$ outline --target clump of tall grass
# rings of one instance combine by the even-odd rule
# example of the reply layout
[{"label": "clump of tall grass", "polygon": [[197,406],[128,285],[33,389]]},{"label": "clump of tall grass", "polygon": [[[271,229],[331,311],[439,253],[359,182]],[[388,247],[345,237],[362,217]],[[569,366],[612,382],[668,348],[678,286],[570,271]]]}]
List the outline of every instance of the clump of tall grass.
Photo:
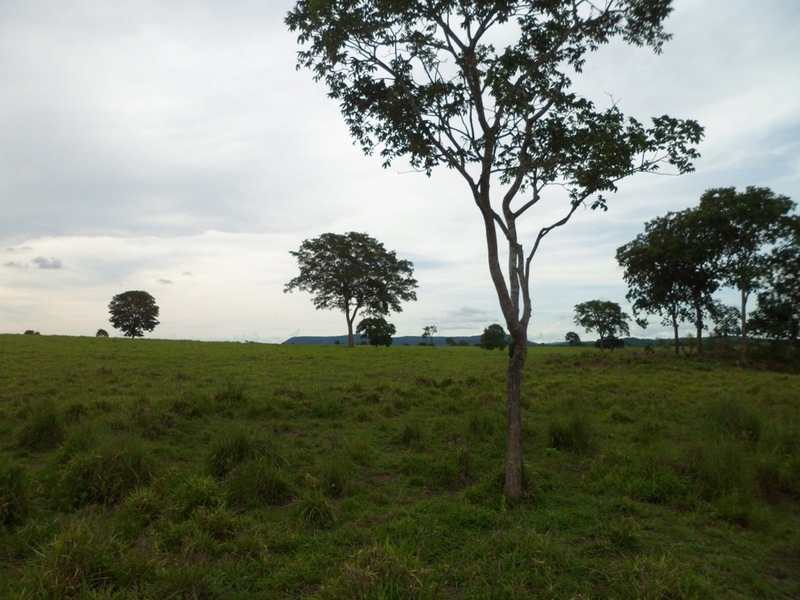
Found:
[{"label": "clump of tall grass", "polygon": [[319,473],[320,487],[327,496],[334,498],[339,498],[347,496],[352,492],[354,486],[355,474],[355,469],[351,460],[340,453],[332,453],[327,456],[321,464]]},{"label": "clump of tall grass", "polygon": [[42,549],[37,558],[25,574],[25,579],[31,581],[31,587],[37,597],[58,598],[112,597],[115,590],[118,592],[127,585],[124,573],[119,572],[117,566],[120,562],[120,552],[119,545],[114,537],[98,523],[81,520],[74,520],[69,523]]},{"label": "clump of tall grass", "polygon": [[305,527],[316,529],[326,529],[332,527],[336,521],[336,516],[333,506],[320,489],[320,483],[318,479],[306,473],[305,480],[305,488],[297,504],[296,509],[299,520]]},{"label": "clump of tall grass", "polygon": [[139,487],[134,490],[128,495],[124,499],[121,504],[122,509],[121,513],[124,517],[123,521],[128,529],[140,530],[154,522],[165,512],[166,505],[163,499],[158,492],[151,487]]},{"label": "clump of tall grass", "polygon": [[587,452],[591,447],[594,430],[590,418],[585,411],[578,409],[565,414],[553,416],[550,421],[548,428],[548,441],[549,447],[561,450],[573,450],[577,452]]},{"label": "clump of tall grass", "polygon": [[181,518],[190,517],[197,509],[214,509],[226,506],[224,492],[217,480],[209,476],[192,474],[176,485],[173,494],[173,502],[172,507]]},{"label": "clump of tall grass", "polygon": [[257,508],[265,505],[272,506],[281,506],[289,503],[295,495],[294,489],[286,475],[268,457],[261,457],[245,462],[236,467],[228,476],[224,483],[226,498],[230,504],[242,508]]},{"label": "clump of tall grass", "polygon": [[320,594],[322,598],[421,598],[426,588],[425,582],[426,573],[415,556],[403,552],[387,541],[383,543],[375,543],[359,550],[342,565],[341,574],[323,585]]},{"label": "clump of tall grass", "polygon": [[246,397],[243,384],[239,381],[236,381],[232,378],[227,378],[224,387],[213,394],[214,400],[221,404],[235,404],[242,403]]},{"label": "clump of tall grass", "polygon": [[756,444],[761,437],[763,425],[763,416],[752,403],[739,398],[730,398],[710,405],[708,410],[709,418],[718,428],[736,438],[751,444]]},{"label": "clump of tall grass", "polygon": [[219,478],[223,477],[238,465],[254,457],[256,453],[255,444],[243,430],[235,430],[226,435],[220,436],[213,444],[207,460],[208,469],[212,475]]},{"label": "clump of tall grass", "polygon": [[264,457],[279,467],[285,465],[285,460],[272,446],[264,441],[252,439],[243,429],[233,429],[219,434],[216,440],[212,445],[207,461],[208,470],[214,477],[222,478],[239,465],[247,461],[260,457]]},{"label": "clump of tall grass", "polygon": [[58,446],[66,438],[66,429],[63,424],[63,419],[52,401],[44,400],[33,404],[30,408],[28,414],[17,435],[17,442],[19,446],[30,450],[49,450]]},{"label": "clump of tall grass", "polygon": [[743,498],[750,498],[755,490],[753,464],[742,445],[733,440],[726,440],[725,438],[699,441],[689,446],[686,452],[685,468],[692,480],[694,490],[703,500],[713,500],[734,493]]},{"label": "clump of tall grass", "polygon": [[11,527],[22,523],[29,514],[30,506],[30,486],[27,468],[11,461],[4,456],[0,455],[0,526]]},{"label": "clump of tall grass", "polygon": [[404,446],[409,447],[422,441],[422,432],[420,424],[417,420],[409,420],[403,424],[402,428],[397,437],[399,443]]},{"label": "clump of tall grass", "polygon": [[152,480],[155,468],[155,462],[138,438],[127,436],[111,436],[100,439],[93,445],[90,441],[85,449],[62,453],[62,463],[54,465],[55,472],[52,492],[57,502],[66,507],[77,508],[93,503],[106,504],[113,504],[121,500],[129,493],[138,487],[146,485]]}]

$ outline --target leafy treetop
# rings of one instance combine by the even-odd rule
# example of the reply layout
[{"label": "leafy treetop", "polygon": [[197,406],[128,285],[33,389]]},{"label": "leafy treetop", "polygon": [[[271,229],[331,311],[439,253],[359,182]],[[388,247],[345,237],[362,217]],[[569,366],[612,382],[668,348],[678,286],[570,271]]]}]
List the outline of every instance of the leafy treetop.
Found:
[{"label": "leafy treetop", "polygon": [[617,303],[611,301],[593,300],[576,305],[574,322],[588,331],[596,331],[600,337],[601,347],[607,338],[615,338],[622,334],[629,335],[629,327],[628,322],[630,318]]},{"label": "leafy treetop", "polygon": [[297,259],[301,273],[286,284],[284,291],[290,292],[296,289],[314,294],[313,303],[316,309],[332,309],[344,312],[347,320],[349,345],[354,346],[353,323],[360,311],[372,316],[386,315],[391,311],[402,312],[401,302],[416,300],[417,281],[413,277],[413,262],[398,259],[394,251],[387,251],[382,244],[365,233],[350,232],[345,234],[326,233],[316,238],[304,241],[298,250],[289,253]]},{"label": "leafy treetop", "polygon": [[153,296],[144,291],[127,291],[114,296],[109,305],[110,321],[115,328],[121,330],[127,338],[142,337],[145,331],[152,331],[158,324],[159,309]]},{"label": "leafy treetop", "polygon": [[492,324],[485,328],[480,339],[480,345],[483,349],[488,350],[496,349],[501,350],[505,349],[508,345],[506,333],[503,327],[499,324]]}]

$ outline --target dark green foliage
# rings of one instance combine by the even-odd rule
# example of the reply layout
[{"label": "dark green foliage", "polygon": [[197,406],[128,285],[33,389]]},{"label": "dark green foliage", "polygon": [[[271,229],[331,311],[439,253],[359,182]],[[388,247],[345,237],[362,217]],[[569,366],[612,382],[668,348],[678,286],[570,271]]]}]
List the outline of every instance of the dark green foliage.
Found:
[{"label": "dark green foliage", "polygon": [[484,329],[480,339],[480,345],[482,349],[489,350],[496,349],[501,350],[505,349],[508,345],[506,333],[502,326],[498,324],[492,324]]},{"label": "dark green foliage", "polygon": [[8,459],[0,454],[0,527],[11,527],[22,523],[28,515],[30,510],[30,483],[27,468]]},{"label": "dark green foliage", "polygon": [[786,196],[778,195],[768,188],[749,186],[743,191],[738,193],[734,187],[707,190],[701,197],[697,210],[701,217],[705,228],[711,235],[711,241],[717,257],[718,281],[739,290],[741,298],[742,332],[742,359],[747,360],[748,331],[746,318],[748,297],[760,287],[769,274],[768,259],[766,253],[767,248],[785,237],[792,237],[792,229],[797,227],[797,217],[789,217],[797,205]]},{"label": "dark green foliage", "polygon": [[110,321],[115,328],[121,330],[127,338],[143,337],[145,331],[152,331],[158,324],[159,309],[153,297],[149,293],[142,291],[128,291],[114,296],[109,305]]},{"label": "dark green foliage", "polygon": [[361,334],[362,341],[366,339],[370,345],[377,347],[382,346],[390,347],[392,343],[392,338],[396,332],[396,327],[381,317],[372,317],[360,320],[355,332]]},{"label": "dark green foliage", "polygon": [[694,323],[698,354],[702,349],[702,335],[705,320],[710,316],[714,304],[712,295],[720,286],[717,275],[715,247],[708,238],[712,234],[694,209],[675,213],[671,212],[645,223],[645,231],[627,244],[617,249],[616,258],[624,270],[623,276],[629,288],[626,298],[632,303],[633,311],[639,325],[645,328],[648,314],[662,317],[662,325],[672,328],[676,354],[679,353],[679,324],[685,320]]}]

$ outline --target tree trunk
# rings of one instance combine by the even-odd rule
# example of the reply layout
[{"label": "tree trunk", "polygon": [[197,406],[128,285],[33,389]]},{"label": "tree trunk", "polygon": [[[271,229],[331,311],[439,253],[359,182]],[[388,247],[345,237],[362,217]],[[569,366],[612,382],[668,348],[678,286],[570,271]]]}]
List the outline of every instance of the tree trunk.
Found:
[{"label": "tree trunk", "polygon": [[741,292],[741,320],[742,338],[741,361],[746,364],[748,357],[748,343],[747,330],[746,307],[748,296],[749,294],[743,289]]},{"label": "tree trunk", "polygon": [[349,306],[346,310],[346,318],[348,330],[348,347],[352,348],[355,346],[353,328],[353,323],[355,319],[356,311],[353,311],[352,315],[351,315]]},{"label": "tree trunk", "polygon": [[703,351],[702,337],[703,325],[702,306],[699,300],[695,300],[695,304],[696,318],[695,322],[696,330],[696,349],[698,356],[702,355]]},{"label": "tree trunk", "polygon": [[672,318],[672,322],[674,333],[675,350],[676,356],[680,356],[680,346],[679,329],[677,319],[673,314]]},{"label": "tree trunk", "polygon": [[521,409],[522,375],[528,352],[527,335],[517,336],[512,332],[507,373],[507,417],[508,433],[504,488],[503,493],[508,498],[518,498],[522,495],[524,486],[523,467],[523,438]]}]

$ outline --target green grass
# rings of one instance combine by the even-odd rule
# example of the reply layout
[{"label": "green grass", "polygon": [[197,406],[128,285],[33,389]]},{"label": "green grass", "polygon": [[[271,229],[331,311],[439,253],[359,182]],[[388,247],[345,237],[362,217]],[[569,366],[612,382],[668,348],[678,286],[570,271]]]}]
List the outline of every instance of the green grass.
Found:
[{"label": "green grass", "polygon": [[297,346],[2,335],[0,343],[0,597],[17,598],[742,598],[800,598],[800,376],[752,370],[633,348],[606,354],[586,348],[531,348],[524,384],[526,497],[512,505],[501,496],[505,443],[505,353],[470,348]]}]

